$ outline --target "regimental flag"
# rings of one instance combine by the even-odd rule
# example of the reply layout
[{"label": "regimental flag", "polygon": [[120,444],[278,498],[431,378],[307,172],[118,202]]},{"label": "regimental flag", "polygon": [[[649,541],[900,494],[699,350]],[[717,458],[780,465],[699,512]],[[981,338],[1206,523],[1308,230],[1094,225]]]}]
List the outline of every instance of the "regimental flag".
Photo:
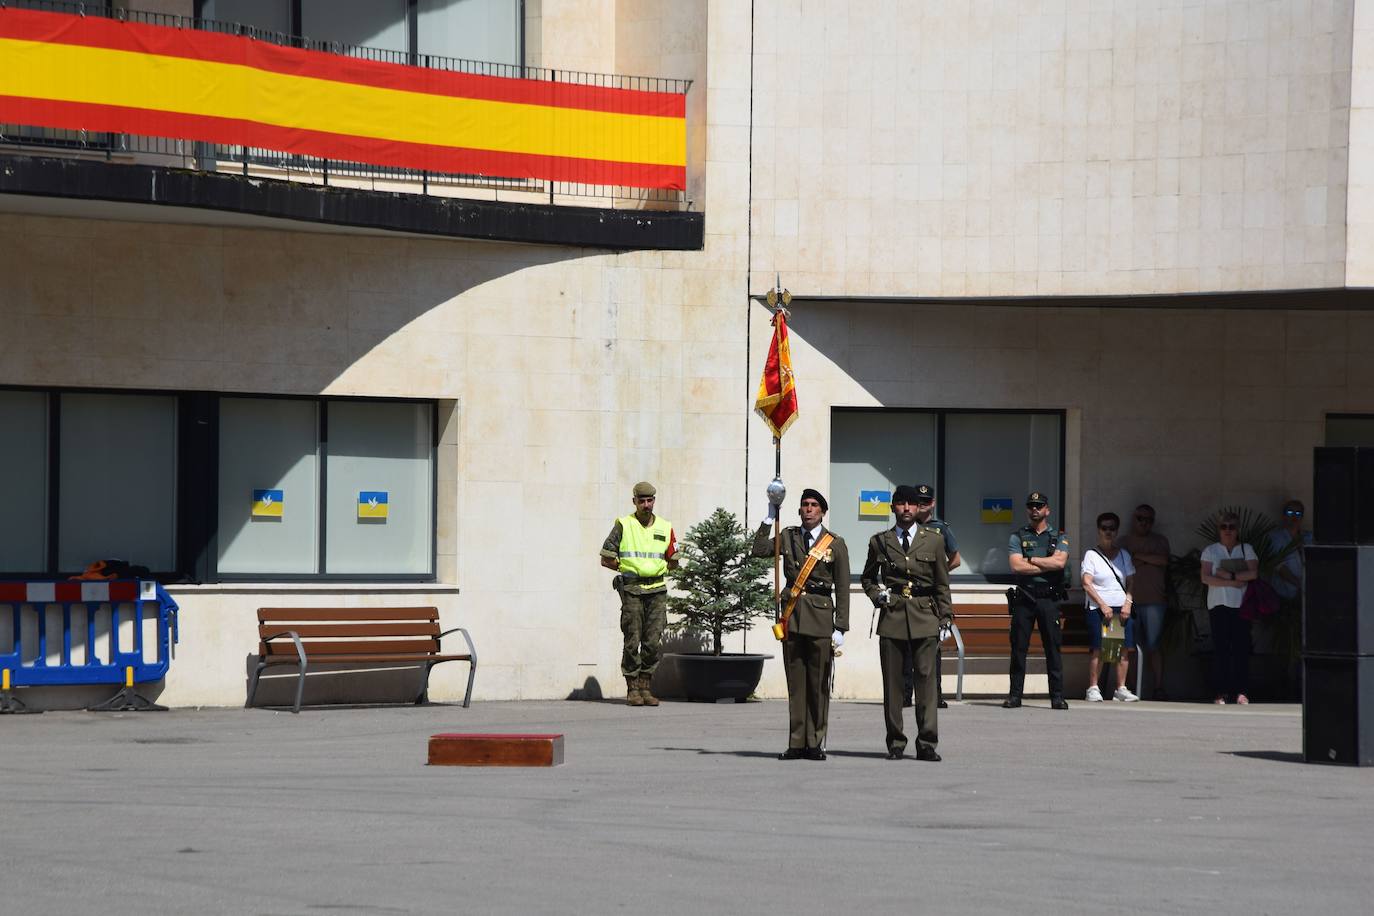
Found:
[{"label": "regimental flag", "polygon": [[774,315],[772,322],[774,330],[755,405],[756,412],[764,419],[775,437],[780,438],[796,418],[798,411],[798,405],[785,314],[780,308]]},{"label": "regimental flag", "polygon": [[982,498],[980,519],[983,524],[1004,524],[1013,522],[1013,499],[1009,497],[998,497],[994,498]]},{"label": "regimental flag", "polygon": [[890,506],[891,492],[887,490],[861,490],[860,494],[859,515],[866,518],[886,518],[891,510]]},{"label": "regimental flag", "polygon": [[359,519],[386,519],[388,515],[388,491],[360,491],[358,497],[357,515]]},{"label": "regimental flag", "polygon": [[251,515],[255,517],[276,518],[282,517],[284,512],[284,500],[283,491],[279,489],[253,489],[253,502]]},{"label": "regimental flag", "polygon": [[682,190],[686,185],[686,94],[465,73],[370,60],[277,45],[248,37],[105,18],[0,6],[0,123],[126,134],[270,149],[300,155],[435,172]]}]

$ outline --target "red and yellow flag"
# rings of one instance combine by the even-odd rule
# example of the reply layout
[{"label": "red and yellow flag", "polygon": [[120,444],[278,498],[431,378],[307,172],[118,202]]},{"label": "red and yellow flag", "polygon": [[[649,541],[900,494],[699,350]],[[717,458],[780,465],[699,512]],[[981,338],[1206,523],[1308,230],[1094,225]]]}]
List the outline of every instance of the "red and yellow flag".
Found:
[{"label": "red and yellow flag", "polygon": [[780,438],[796,418],[798,411],[798,405],[785,314],[780,308],[772,319],[774,330],[755,405],[756,412],[764,419],[775,437]]},{"label": "red and yellow flag", "polygon": [[685,95],[463,73],[381,62],[276,45],[246,37],[85,16],[0,7],[0,123],[139,135],[262,148],[329,159],[438,172],[669,189],[685,189],[686,141]]}]

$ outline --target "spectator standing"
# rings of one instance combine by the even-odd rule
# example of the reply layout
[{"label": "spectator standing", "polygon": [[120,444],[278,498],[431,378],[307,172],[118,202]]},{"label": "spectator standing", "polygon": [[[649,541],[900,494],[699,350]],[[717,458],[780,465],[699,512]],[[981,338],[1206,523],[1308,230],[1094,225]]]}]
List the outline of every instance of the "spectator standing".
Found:
[{"label": "spectator standing", "polygon": [[[1085,553],[1081,566],[1081,579],[1087,602],[1086,617],[1090,643],[1089,684],[1085,699],[1089,702],[1103,702],[1103,697],[1099,687],[1104,623],[1109,623],[1111,617],[1119,617],[1124,630],[1124,649],[1135,649],[1132,586],[1136,572],[1130,553],[1116,543],[1121,520],[1115,513],[1109,512],[1097,516],[1097,544]],[[1113,700],[1134,703],[1139,698],[1126,686],[1129,658],[1123,653],[1116,665],[1116,687]]]},{"label": "spectator standing", "polygon": [[1303,547],[1312,543],[1312,532],[1302,529],[1306,509],[1300,500],[1291,499],[1284,504],[1280,521],[1280,527],[1269,535],[1269,545],[1275,556],[1291,549],[1279,564],[1269,581],[1282,601],[1288,604],[1300,601],[1302,585],[1305,572],[1305,559]]},{"label": "spectator standing", "polygon": [[1133,511],[1131,531],[1118,537],[1117,544],[1129,553],[1135,568],[1135,576],[1132,591],[1134,597],[1132,618],[1139,623],[1135,626],[1137,643],[1142,643],[1152,680],[1151,700],[1168,700],[1164,685],[1163,659],[1160,647],[1167,611],[1167,592],[1166,579],[1170,550],[1168,539],[1155,531],[1156,512],[1149,504],[1141,504]]},{"label": "spectator standing", "polygon": [[1246,694],[1251,646],[1251,623],[1239,616],[1246,584],[1258,578],[1258,559],[1252,545],[1239,542],[1238,517],[1233,511],[1219,514],[1217,526],[1219,541],[1204,548],[1200,558],[1200,575],[1202,583],[1207,586],[1207,602],[1214,647],[1213,662],[1214,704],[1225,705],[1230,697],[1241,706],[1250,703]]}]

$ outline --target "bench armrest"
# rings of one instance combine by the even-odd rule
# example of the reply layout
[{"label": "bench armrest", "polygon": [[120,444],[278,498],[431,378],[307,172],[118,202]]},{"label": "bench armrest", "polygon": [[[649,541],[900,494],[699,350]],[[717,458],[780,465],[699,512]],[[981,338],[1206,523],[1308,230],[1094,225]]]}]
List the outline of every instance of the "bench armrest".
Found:
[{"label": "bench armrest", "polygon": [[441,640],[445,636],[456,632],[462,635],[467,645],[471,663],[475,667],[477,660],[477,654],[473,643],[467,630],[461,627],[457,627],[441,632],[436,639]]},{"label": "bench armrest", "polygon": [[307,663],[302,643],[298,635],[295,631],[284,631],[262,639],[265,644],[279,638],[287,636],[291,637],[296,649],[303,670]]}]

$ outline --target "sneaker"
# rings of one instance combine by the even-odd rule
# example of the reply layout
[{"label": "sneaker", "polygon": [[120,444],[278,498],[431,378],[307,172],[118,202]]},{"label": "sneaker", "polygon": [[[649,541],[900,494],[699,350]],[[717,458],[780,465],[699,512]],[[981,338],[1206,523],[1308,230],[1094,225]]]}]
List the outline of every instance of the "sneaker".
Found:
[{"label": "sneaker", "polygon": [[1113,697],[1114,701],[1127,702],[1135,702],[1139,700],[1139,697],[1133,693],[1128,688],[1123,685],[1115,690]]},{"label": "sneaker", "polygon": [[1224,696],[1219,695],[1214,698],[1213,704],[1217,705],[1226,705],[1227,702]]},{"label": "sneaker", "polygon": [[1104,700],[1099,687],[1096,684],[1088,688],[1084,699],[1089,702],[1103,702]]},{"label": "sneaker", "polygon": [[1238,694],[1235,702],[1239,705],[1249,705],[1250,702],[1245,694]]}]

